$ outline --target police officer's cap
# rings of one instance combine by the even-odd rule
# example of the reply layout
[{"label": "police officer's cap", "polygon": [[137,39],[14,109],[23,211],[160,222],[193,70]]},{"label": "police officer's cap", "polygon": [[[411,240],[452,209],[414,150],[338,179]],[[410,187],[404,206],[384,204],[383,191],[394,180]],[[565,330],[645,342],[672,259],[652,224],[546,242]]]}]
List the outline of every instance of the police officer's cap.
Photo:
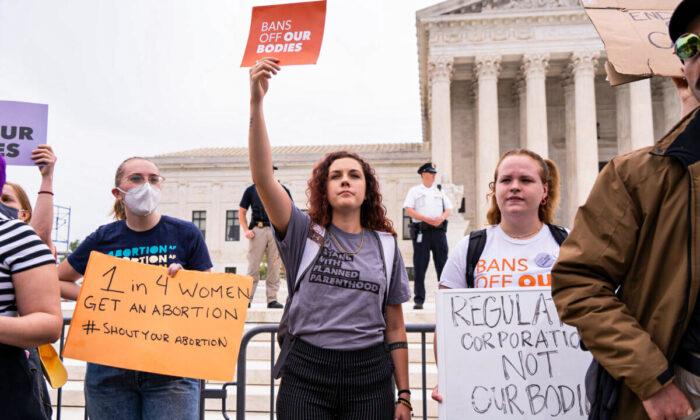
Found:
[{"label": "police officer's cap", "polygon": [[437,173],[435,164],[431,162],[428,162],[420,166],[418,170],[418,174],[422,174],[424,172],[433,173],[433,174]]}]

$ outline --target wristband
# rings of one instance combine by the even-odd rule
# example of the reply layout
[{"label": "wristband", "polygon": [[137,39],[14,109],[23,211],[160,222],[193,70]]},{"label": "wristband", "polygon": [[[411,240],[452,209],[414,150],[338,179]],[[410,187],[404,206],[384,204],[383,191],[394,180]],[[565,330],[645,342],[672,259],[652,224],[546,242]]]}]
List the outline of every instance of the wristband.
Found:
[{"label": "wristband", "polygon": [[39,194],[48,194],[52,196],[54,196],[54,193],[52,191],[42,190],[37,193]]},{"label": "wristband", "polygon": [[411,395],[411,391],[408,389],[402,389],[404,390],[399,390],[397,394],[399,395],[403,393],[407,393],[407,394]]},{"label": "wristband", "polygon": [[395,342],[388,345],[388,347],[389,351],[393,351],[399,349],[408,349],[408,343],[404,341],[405,342]]},{"label": "wristband", "polygon": [[401,404],[407,407],[412,413],[413,409],[411,403],[406,399],[399,397],[397,400],[397,404]]}]

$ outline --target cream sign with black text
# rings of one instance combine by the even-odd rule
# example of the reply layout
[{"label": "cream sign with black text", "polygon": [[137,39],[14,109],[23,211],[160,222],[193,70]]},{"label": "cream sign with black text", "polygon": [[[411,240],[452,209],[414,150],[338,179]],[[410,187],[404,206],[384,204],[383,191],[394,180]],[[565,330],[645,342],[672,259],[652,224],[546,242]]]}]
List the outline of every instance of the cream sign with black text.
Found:
[{"label": "cream sign with black text", "polygon": [[443,397],[439,413],[439,419],[475,418],[560,419],[585,419],[588,412],[583,378],[591,360],[591,354],[581,350],[577,330],[559,321],[549,287],[535,287],[526,289],[469,289],[439,290],[437,296],[437,323],[439,390]]}]

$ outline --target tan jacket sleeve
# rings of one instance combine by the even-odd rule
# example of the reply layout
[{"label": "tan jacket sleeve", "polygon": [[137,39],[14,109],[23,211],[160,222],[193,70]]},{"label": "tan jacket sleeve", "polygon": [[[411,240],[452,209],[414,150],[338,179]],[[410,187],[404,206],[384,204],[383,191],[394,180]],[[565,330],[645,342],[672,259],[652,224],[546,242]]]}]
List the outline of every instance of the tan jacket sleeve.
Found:
[{"label": "tan jacket sleeve", "polygon": [[626,276],[635,252],[642,217],[624,184],[613,159],[601,172],[585,204],[578,210],[573,229],[561,249],[559,258],[552,272],[552,295],[562,321],[578,328],[582,340],[594,356],[613,377],[621,380],[642,400],[647,399],[663,386],[657,378],[668,369],[668,362],[665,356],[615,293]]}]

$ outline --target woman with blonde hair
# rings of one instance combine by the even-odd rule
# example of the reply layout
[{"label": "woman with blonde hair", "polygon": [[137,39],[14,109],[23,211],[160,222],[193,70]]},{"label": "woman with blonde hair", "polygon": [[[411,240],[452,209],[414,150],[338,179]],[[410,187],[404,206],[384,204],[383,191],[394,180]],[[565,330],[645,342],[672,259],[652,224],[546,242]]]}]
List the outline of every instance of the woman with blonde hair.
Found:
[{"label": "woman with blonde hair", "polygon": [[[75,283],[85,272],[91,250],[140,262],[168,267],[168,275],[172,277],[181,269],[209,271],[212,265],[204,239],[198,228],[190,222],[163,215],[156,211],[160,198],[160,189],[164,180],[155,164],[146,158],[132,157],[121,163],[115,174],[115,187],[110,191],[115,198],[114,211],[115,221],[100,227],[86,238],[60,265],[58,269],[63,297],[75,300],[81,287]],[[169,376],[88,363],[85,379],[85,393],[88,416],[93,419],[143,419],[186,420],[197,418],[199,414],[199,381],[195,379]]]},{"label": "woman with blonde hair", "polygon": [[[489,184],[491,205],[487,213],[487,220],[490,226],[485,229],[472,232],[461,240],[450,255],[442,273],[439,284],[440,289],[468,288],[497,288],[551,286],[551,269],[559,254],[559,247],[568,234],[567,230],[553,224],[559,197],[559,173],[555,163],[528,149],[517,149],[504,153],[495,169],[494,180]],[[441,402],[442,398],[436,386],[433,392],[433,399]]]}]

